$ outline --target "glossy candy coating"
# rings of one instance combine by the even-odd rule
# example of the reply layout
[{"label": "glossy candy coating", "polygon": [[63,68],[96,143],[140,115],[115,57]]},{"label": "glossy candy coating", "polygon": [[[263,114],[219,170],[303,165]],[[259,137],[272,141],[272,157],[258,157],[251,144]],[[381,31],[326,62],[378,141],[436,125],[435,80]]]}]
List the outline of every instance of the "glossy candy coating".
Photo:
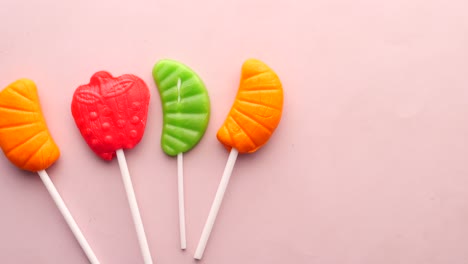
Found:
[{"label": "glossy candy coating", "polygon": [[224,123],[217,133],[218,140],[229,150],[233,147],[237,149],[240,153],[251,153],[256,151],[267,142],[278,125],[281,119],[283,104],[283,90],[280,80],[274,71],[261,61],[254,59],[249,59],[243,64],[240,84],[235,101]]},{"label": "glossy candy coating", "polygon": [[0,145],[7,158],[16,166],[22,169],[34,172],[46,169],[54,163],[60,156],[60,152],[58,147],[49,133],[41,108],[36,86],[33,81],[26,79],[20,79],[9,85],[4,90],[0,92]]},{"label": "glossy candy coating", "polygon": [[116,77],[103,70],[94,74],[91,78],[89,84],[83,85],[78,87],[74,94],[71,108],[76,124],[85,140],[90,147],[97,155],[106,160],[111,160],[115,155],[115,151],[119,149],[131,149],[140,141],[143,135],[146,124],[148,108],[150,96],[149,90],[145,82],[136,76],[128,74]]},{"label": "glossy candy coating", "polygon": [[181,63],[171,60],[161,60],[153,67],[153,76],[159,92],[163,109],[163,128],[161,140],[161,144],[163,151],[167,154],[172,156],[189,151],[200,141],[206,130],[208,124],[210,113],[210,103],[208,94],[204,84],[197,74],[188,67]]}]

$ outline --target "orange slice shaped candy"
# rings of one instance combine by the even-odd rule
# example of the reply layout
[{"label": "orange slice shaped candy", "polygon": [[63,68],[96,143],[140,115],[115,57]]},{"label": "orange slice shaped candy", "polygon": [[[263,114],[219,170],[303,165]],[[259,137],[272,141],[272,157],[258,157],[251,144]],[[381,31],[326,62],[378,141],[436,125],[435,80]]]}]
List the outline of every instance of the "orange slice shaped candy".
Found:
[{"label": "orange slice shaped candy", "polygon": [[60,152],[49,132],[43,117],[37,92],[36,86],[33,81],[26,79],[20,79],[6,87],[0,94],[0,146],[7,157],[13,164],[22,169],[34,172],[46,169],[54,163],[60,156]]},{"label": "orange slice shaped candy", "polygon": [[237,149],[239,153],[251,153],[256,151],[266,143],[278,125],[281,119],[283,104],[283,91],[281,82],[275,72],[264,63],[255,59],[249,59],[243,64],[240,84],[235,101],[223,125],[218,131],[217,136],[218,140],[229,150],[233,148]]}]

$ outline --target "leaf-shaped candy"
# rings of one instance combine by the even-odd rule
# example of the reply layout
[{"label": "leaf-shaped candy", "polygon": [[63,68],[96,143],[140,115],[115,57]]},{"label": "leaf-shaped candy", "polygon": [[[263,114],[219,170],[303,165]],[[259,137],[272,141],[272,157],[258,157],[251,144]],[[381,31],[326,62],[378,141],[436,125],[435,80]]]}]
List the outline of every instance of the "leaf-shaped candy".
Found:
[{"label": "leaf-shaped candy", "polygon": [[163,128],[161,142],[162,148],[165,153],[172,156],[189,151],[200,141],[206,130],[210,114],[210,103],[207,91],[203,82],[196,73],[184,64],[171,60],[161,60],[153,67],[153,76],[155,81],[161,98],[163,110]]},{"label": "leaf-shaped candy", "polygon": [[183,153],[189,151],[200,141],[206,130],[210,114],[210,103],[208,94],[204,84],[197,74],[184,64],[171,60],[160,60],[154,67],[152,72],[160,95],[163,111],[163,128],[161,140],[161,145],[164,152],[172,157],[177,155],[179,206],[179,220],[181,249],[186,249],[185,222],[183,180]]}]

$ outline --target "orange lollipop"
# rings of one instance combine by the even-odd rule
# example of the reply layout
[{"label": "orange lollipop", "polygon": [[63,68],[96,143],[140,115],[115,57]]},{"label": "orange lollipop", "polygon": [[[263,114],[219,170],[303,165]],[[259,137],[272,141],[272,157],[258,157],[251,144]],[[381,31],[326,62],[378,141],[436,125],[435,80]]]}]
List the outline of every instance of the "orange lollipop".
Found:
[{"label": "orange lollipop", "polygon": [[26,79],[20,79],[8,86],[0,92],[0,146],[7,157],[13,164],[19,168],[33,172],[37,172],[82,248],[92,264],[98,264],[99,262],[55,187],[45,170],[53,164],[60,156],[60,151],[50,134],[43,116],[37,92],[36,86],[33,81]]},{"label": "orange lollipop", "polygon": [[217,138],[230,152],[228,160],[220,183],[194,257],[196,259],[201,259],[211,232],[238,155],[238,153],[252,153],[256,151],[265,144],[269,139],[278,125],[281,118],[283,105],[283,90],[280,80],[274,71],[261,61],[253,59],[249,59],[243,65],[240,85],[238,91],[235,101],[224,123],[217,133]]}]

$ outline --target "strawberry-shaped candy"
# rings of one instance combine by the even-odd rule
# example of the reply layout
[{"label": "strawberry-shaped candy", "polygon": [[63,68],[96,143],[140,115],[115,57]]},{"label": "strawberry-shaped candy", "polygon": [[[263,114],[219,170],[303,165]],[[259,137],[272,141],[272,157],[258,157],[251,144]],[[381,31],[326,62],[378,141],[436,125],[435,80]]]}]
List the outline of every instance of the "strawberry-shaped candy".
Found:
[{"label": "strawberry-shaped candy", "polygon": [[83,85],[78,87],[74,94],[72,104],[72,113],[76,123],[82,135],[92,150],[103,159],[107,160],[111,160],[115,155],[116,150],[133,148],[141,139],[143,135],[147,118],[148,107],[150,96],[149,90],[145,82],[136,76],[128,74],[118,77],[114,77],[106,71],[101,71],[94,74],[91,78],[89,84]]},{"label": "strawberry-shaped candy", "polygon": [[102,71],[94,74],[87,85],[79,86],[75,92],[72,103],[72,114],[79,129],[86,142],[97,155],[106,160],[111,160],[116,155],[118,161],[130,208],[134,222],[143,258],[145,264],[153,264],[137,202],[123,149],[133,148],[142,138],[146,124],[150,94],[147,85],[139,78],[133,75],[123,75],[119,77],[114,77],[107,72]]}]

